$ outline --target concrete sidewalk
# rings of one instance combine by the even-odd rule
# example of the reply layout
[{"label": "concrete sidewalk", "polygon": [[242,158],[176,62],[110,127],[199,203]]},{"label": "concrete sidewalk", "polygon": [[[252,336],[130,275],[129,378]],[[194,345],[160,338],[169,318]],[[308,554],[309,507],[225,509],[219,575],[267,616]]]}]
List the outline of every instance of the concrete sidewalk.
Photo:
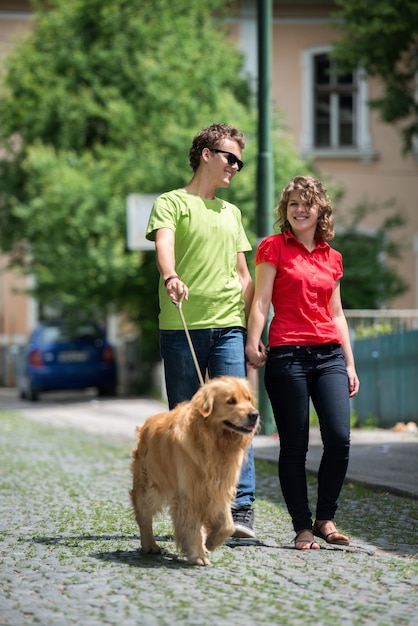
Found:
[{"label": "concrete sidewalk", "polygon": [[[371,430],[353,429],[351,433],[351,441],[350,460],[347,473],[347,480],[361,482],[369,486],[384,488],[393,493],[411,496],[418,499],[418,438],[416,434],[394,432],[390,430],[375,429]],[[254,441],[254,445],[256,458],[277,461],[279,449],[278,439],[273,437],[257,436]],[[310,440],[306,466],[309,471],[317,473],[322,453],[322,445],[319,428],[310,428]]]},{"label": "concrete sidewalk", "polygon": [[[166,404],[151,399],[135,398],[97,399],[93,396],[64,394],[44,395],[40,402],[32,403],[17,400],[15,389],[0,389],[0,410],[16,410],[29,418],[64,427],[73,427],[92,432],[131,439],[134,443],[135,435],[135,426],[141,424],[151,415],[166,410]],[[384,488],[394,493],[404,494],[418,499],[418,433],[402,433],[381,429],[366,430],[353,428],[351,436],[352,445],[347,479],[364,483],[370,486]],[[279,442],[277,436],[257,435],[254,439],[254,449],[256,458],[277,462],[279,451]],[[319,428],[311,428],[309,450],[307,460],[307,469],[314,473],[318,471],[322,450]]]}]

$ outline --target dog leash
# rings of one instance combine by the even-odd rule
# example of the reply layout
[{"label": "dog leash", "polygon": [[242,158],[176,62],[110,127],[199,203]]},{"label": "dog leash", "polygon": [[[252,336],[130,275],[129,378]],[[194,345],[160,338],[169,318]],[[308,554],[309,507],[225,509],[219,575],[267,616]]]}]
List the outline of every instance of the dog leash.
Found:
[{"label": "dog leash", "polygon": [[188,329],[186,323],[182,309],[182,305],[184,298],[185,294],[183,293],[180,299],[176,304],[176,308],[178,309],[180,316],[184,329],[188,342],[196,369],[200,384],[204,386],[204,381],[202,375],[197,359],[196,355]]}]

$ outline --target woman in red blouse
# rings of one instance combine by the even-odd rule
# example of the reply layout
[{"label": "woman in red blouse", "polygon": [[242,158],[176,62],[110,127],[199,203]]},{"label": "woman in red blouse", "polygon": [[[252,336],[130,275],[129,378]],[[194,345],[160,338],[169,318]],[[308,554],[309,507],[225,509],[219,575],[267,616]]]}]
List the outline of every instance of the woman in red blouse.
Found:
[{"label": "woman in red blouse", "polygon": [[[340,293],[340,279],[343,274],[341,254],[330,247],[327,241],[335,237],[331,203],[321,183],[313,177],[297,176],[285,187],[276,211],[281,232],[268,237],[260,243],[256,256],[256,289],[249,319],[246,352],[249,364],[254,367],[265,366],[265,386],[270,399],[280,440],[279,475],[282,491],[296,534],[295,549],[320,549],[314,535],[332,544],[348,545],[350,539],[337,531],[333,522],[348,464],[350,440],[350,397],[357,395],[359,387],[346,319],[342,307]],[[319,469],[316,520],[313,525],[308,499],[305,464],[309,438],[309,417],[310,399],[318,415],[323,445],[323,454]],[[261,334],[267,322],[270,303],[273,307],[273,316],[269,329],[267,350],[261,343]]]}]

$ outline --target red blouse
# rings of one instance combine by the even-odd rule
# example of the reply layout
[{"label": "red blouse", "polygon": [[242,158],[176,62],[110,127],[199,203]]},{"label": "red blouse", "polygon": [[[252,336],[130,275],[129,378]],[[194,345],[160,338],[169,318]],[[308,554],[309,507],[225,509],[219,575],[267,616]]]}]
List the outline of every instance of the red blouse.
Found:
[{"label": "red blouse", "polygon": [[342,258],[341,254],[324,241],[319,241],[313,251],[309,252],[295,237],[290,230],[284,233],[272,235],[264,239],[257,248],[255,264],[268,263],[277,268],[272,295],[272,302],[274,313],[269,329],[269,346],[290,345],[314,345],[328,343],[341,343],[341,339],[332,318],[329,308],[329,304],[336,282],[343,276]]}]

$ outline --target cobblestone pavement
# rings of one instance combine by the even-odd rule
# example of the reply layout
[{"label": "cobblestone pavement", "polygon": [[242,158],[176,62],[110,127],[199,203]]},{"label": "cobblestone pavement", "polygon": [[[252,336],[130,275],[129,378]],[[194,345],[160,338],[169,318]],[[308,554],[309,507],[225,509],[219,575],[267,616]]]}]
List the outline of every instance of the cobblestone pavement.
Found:
[{"label": "cobblestone pavement", "polygon": [[[418,624],[418,543],[417,500],[348,482],[343,491],[337,522],[340,529],[352,536],[349,548],[333,547],[321,542],[321,550],[302,552],[293,549],[291,525],[279,491],[274,463],[257,460],[256,540],[229,541],[211,555],[212,567],[192,567],[176,554],[169,517],[161,516],[154,529],[164,554],[148,558],[139,553],[138,531],[129,508],[129,452],[134,440],[109,428],[105,435],[66,426],[55,428],[40,417],[48,408],[39,407],[39,419],[28,419],[11,411],[0,410],[0,625],[12,626],[35,624],[61,626],[82,625],[164,626],[182,624],[189,626],[255,626],[264,625],[385,626]],[[314,502],[316,483],[313,477],[308,490]]]}]

